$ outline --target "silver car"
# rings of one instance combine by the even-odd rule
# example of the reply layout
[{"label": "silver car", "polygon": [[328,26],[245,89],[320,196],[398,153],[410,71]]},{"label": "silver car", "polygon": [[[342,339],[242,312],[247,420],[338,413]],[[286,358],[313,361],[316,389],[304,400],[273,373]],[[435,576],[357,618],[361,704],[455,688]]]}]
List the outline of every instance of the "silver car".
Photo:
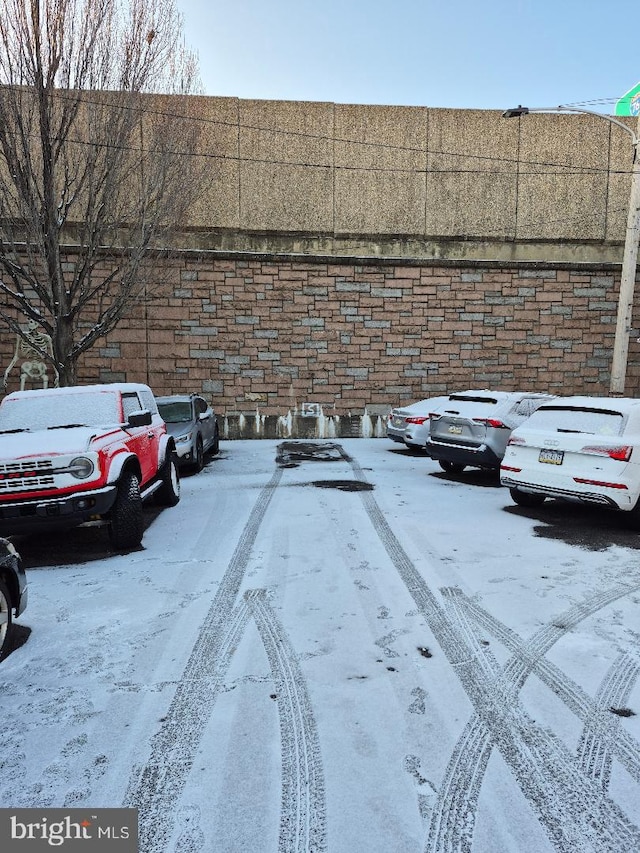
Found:
[{"label": "silver car", "polygon": [[388,417],[387,428],[387,437],[396,442],[402,443],[410,449],[418,449],[424,451],[429,434],[430,426],[430,414],[449,400],[449,396],[439,396],[418,401],[405,407],[400,407],[392,409]]},{"label": "silver car", "polygon": [[215,412],[202,396],[195,394],[183,394],[156,398],[159,412],[166,424],[167,432],[174,437],[180,467],[193,469],[199,472],[204,466],[206,454],[216,455],[219,451],[219,429]]},{"label": "silver car", "polygon": [[431,416],[430,435],[426,445],[426,452],[438,462],[443,470],[452,473],[460,473],[468,466],[490,470],[499,471],[512,430],[521,425],[544,402],[553,399],[553,395],[527,392],[506,392],[486,390],[470,390],[450,395],[446,404]]}]

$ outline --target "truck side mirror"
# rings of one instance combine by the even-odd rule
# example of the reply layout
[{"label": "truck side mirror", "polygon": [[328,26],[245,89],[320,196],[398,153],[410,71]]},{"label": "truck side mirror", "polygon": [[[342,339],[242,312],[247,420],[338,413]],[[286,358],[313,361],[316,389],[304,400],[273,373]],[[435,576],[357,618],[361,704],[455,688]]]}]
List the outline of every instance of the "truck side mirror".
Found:
[{"label": "truck side mirror", "polygon": [[147,426],[152,423],[152,416],[150,410],[139,410],[141,411],[132,412],[129,416],[127,424],[128,427],[133,428]]}]

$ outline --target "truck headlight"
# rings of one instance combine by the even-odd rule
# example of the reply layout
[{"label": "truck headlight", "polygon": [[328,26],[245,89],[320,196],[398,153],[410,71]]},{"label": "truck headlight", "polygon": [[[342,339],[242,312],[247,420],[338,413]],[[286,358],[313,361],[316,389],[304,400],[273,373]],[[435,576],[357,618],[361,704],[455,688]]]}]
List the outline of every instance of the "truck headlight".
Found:
[{"label": "truck headlight", "polygon": [[94,472],[94,465],[90,458],[80,456],[73,459],[69,466],[70,473],[75,477],[79,479],[86,479]]}]

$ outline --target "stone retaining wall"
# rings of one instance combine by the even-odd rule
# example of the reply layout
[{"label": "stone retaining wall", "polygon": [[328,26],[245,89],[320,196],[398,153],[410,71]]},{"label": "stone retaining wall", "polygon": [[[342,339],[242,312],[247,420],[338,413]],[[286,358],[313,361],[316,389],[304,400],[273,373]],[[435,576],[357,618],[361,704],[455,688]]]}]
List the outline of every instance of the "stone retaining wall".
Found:
[{"label": "stone retaining wall", "polygon": [[[560,394],[607,394],[617,306],[618,270],[611,267],[572,269],[528,265],[512,266],[413,264],[376,261],[336,263],[324,259],[226,258],[210,255],[185,256],[173,266],[171,292],[152,298],[84,359],[81,381],[147,381],[159,395],[194,390],[213,400],[230,437],[381,434],[389,407],[452,390],[473,387],[546,390]],[[634,337],[631,342],[627,394],[638,393],[638,346]]]}]

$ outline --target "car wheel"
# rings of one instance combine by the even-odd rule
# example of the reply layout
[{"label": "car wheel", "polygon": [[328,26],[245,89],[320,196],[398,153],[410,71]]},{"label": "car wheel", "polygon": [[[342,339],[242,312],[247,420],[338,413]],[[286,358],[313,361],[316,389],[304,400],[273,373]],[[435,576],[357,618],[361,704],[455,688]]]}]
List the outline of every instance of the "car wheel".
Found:
[{"label": "car wheel", "polygon": [[194,463],[193,467],[196,472],[200,472],[204,466],[204,452],[202,440],[201,436],[198,436],[196,443]]},{"label": "car wheel", "polygon": [[217,455],[219,452],[219,430],[217,424],[216,425],[214,436],[214,440],[210,451],[211,455]]},{"label": "car wheel", "polygon": [[3,581],[0,580],[0,659],[1,661],[4,657],[9,644],[12,628],[12,615],[11,600],[8,589]]},{"label": "car wheel", "polygon": [[155,493],[156,501],[159,505],[169,507],[174,506],[180,501],[180,483],[177,462],[176,453],[173,451],[168,453],[159,475],[161,486]]},{"label": "car wheel", "polygon": [[464,464],[456,463],[444,460],[439,460],[439,464],[442,470],[448,473],[456,474],[460,474],[464,471],[466,466]]},{"label": "car wheel", "polygon": [[143,509],[138,479],[133,472],[125,472],[122,476],[118,485],[116,500],[111,510],[111,517],[109,533],[113,547],[117,550],[129,550],[135,548],[141,543],[144,531]]},{"label": "car wheel", "polygon": [[541,494],[536,494],[524,492],[516,488],[510,488],[510,494],[513,500],[517,505],[525,507],[537,507],[543,504],[545,500],[545,496]]}]

